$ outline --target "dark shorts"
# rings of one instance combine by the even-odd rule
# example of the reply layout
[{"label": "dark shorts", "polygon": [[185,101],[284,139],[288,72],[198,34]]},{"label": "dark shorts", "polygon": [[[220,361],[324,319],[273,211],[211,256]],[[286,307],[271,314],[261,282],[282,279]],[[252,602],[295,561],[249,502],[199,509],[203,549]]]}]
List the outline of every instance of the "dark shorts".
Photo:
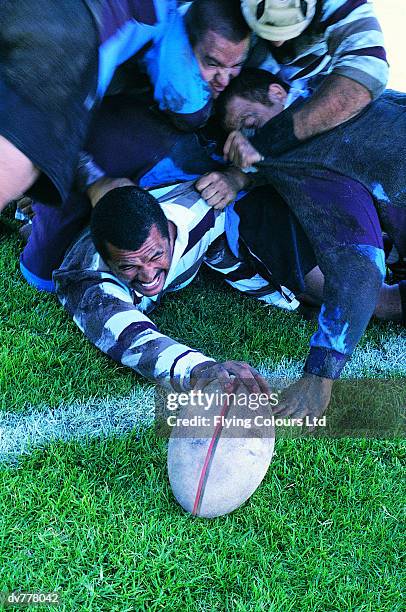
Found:
[{"label": "dark shorts", "polygon": [[73,191],[67,200],[58,207],[52,207],[38,203],[33,205],[34,216],[32,222],[32,227],[28,242],[23,251],[20,258],[20,269],[26,281],[40,291],[54,292],[54,284],[52,280],[52,272],[59,267],[66,251],[75,237],[85,226],[90,221],[91,206],[88,198],[82,194]]},{"label": "dark shorts", "polygon": [[265,278],[270,277],[278,285],[285,286],[297,294],[305,290],[304,279],[307,273],[317,266],[317,260],[313,249],[305,233],[287,204],[273,186],[270,184],[265,186],[254,189],[234,205],[234,210],[239,217],[239,231],[240,247],[243,251],[247,248],[257,262],[259,271]]},{"label": "dark shorts", "polygon": [[17,2],[6,0],[2,5],[0,13],[0,133],[30,159],[43,173],[32,189],[35,197],[50,204],[57,205],[67,197],[75,173],[78,155],[86,136],[96,95],[98,62],[98,40],[96,24],[85,4],[80,0],[65,2],[58,0],[21,0]]}]

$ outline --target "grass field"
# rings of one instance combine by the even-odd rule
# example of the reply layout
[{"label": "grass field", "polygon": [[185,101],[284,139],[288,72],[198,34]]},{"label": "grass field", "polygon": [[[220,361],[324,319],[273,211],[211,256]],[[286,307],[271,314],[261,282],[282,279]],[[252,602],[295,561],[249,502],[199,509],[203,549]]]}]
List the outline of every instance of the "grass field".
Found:
[{"label": "grass field", "polygon": [[[166,444],[151,427],[154,404],[152,386],[105,357],[89,345],[53,297],[38,294],[22,281],[17,262],[21,245],[15,234],[0,239],[0,572],[0,590],[59,591],[62,601],[61,610],[69,612],[121,612],[141,610],[263,612],[395,612],[404,610],[405,580],[405,442],[399,439],[277,439],[273,462],[262,486],[244,506],[230,516],[209,521],[191,520],[173,500],[166,474]],[[299,374],[315,324],[294,315],[267,308],[215,283],[209,275],[203,273],[190,288],[165,300],[153,318],[163,331],[219,359],[246,359],[267,374],[292,377]],[[398,385],[406,376],[406,334],[398,325],[371,324],[346,371],[346,378],[387,379]],[[375,0],[386,34],[393,69],[390,85],[404,90],[406,84],[402,48],[406,53],[402,13],[404,0]]]},{"label": "grass field", "polygon": [[[14,235],[0,242],[0,288],[7,297],[0,305],[1,396],[0,443],[0,585],[3,590],[59,591],[66,611],[186,610],[197,611],[227,610],[324,611],[330,610],[401,611],[404,502],[404,443],[398,440],[323,439],[276,440],[276,454],[263,485],[246,505],[230,516],[207,522],[191,519],[174,503],[166,477],[166,444],[150,427],[153,405],[151,386],[106,358],[87,343],[53,298],[40,295],[24,284],[17,271],[18,240]],[[264,308],[253,300],[237,296],[232,290],[218,286],[205,274],[190,288],[168,299],[155,317],[164,332],[178,337],[220,359],[230,358],[247,359],[264,369],[290,375],[299,371],[314,324],[288,313]],[[406,338],[398,326],[372,324],[346,375],[396,378],[406,376]]]}]

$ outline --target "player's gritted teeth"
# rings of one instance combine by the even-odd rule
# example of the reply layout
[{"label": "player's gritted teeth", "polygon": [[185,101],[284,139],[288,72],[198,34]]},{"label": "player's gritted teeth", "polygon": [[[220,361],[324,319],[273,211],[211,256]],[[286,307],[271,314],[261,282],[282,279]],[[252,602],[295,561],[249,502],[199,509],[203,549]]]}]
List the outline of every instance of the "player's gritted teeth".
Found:
[{"label": "player's gritted teeth", "polygon": [[169,237],[163,236],[155,224],[151,229],[147,239],[137,250],[132,250],[119,249],[110,243],[107,243],[110,258],[108,262],[109,266],[115,275],[130,288],[138,293],[147,297],[158,295],[163,289],[171,265],[176,234],[176,228],[170,221],[168,225]]},{"label": "player's gritted teeth", "polygon": [[142,281],[138,279],[134,279],[131,283],[132,288],[136,290],[145,295],[155,295],[161,291],[165,282],[166,276],[165,272],[162,269],[155,277],[152,281]]}]

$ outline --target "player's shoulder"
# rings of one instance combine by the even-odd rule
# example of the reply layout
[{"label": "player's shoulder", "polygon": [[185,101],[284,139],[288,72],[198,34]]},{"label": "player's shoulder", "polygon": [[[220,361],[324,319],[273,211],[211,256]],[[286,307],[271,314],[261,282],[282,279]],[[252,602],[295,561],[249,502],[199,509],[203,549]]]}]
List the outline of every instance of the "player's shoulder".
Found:
[{"label": "player's shoulder", "polygon": [[102,271],[107,269],[106,265],[103,261],[101,257],[97,252],[91,236],[90,227],[88,226],[79,234],[74,242],[66,252],[63,262],[60,267],[59,271],[78,270],[86,270],[94,272]]},{"label": "player's shoulder", "polygon": [[317,11],[319,22],[326,25],[331,25],[344,19],[348,19],[352,13],[367,12],[373,12],[372,4],[367,0],[360,1],[358,0],[322,0],[318,5]]}]

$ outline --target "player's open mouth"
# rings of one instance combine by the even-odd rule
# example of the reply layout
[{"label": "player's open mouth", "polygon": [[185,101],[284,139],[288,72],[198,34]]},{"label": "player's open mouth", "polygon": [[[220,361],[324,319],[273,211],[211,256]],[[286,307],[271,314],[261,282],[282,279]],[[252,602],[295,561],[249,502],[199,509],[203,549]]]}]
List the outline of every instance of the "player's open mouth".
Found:
[{"label": "player's open mouth", "polygon": [[146,283],[140,281],[136,281],[135,284],[143,291],[141,292],[146,292],[150,293],[159,288],[161,284],[164,272],[162,270],[155,278],[153,281]]}]

